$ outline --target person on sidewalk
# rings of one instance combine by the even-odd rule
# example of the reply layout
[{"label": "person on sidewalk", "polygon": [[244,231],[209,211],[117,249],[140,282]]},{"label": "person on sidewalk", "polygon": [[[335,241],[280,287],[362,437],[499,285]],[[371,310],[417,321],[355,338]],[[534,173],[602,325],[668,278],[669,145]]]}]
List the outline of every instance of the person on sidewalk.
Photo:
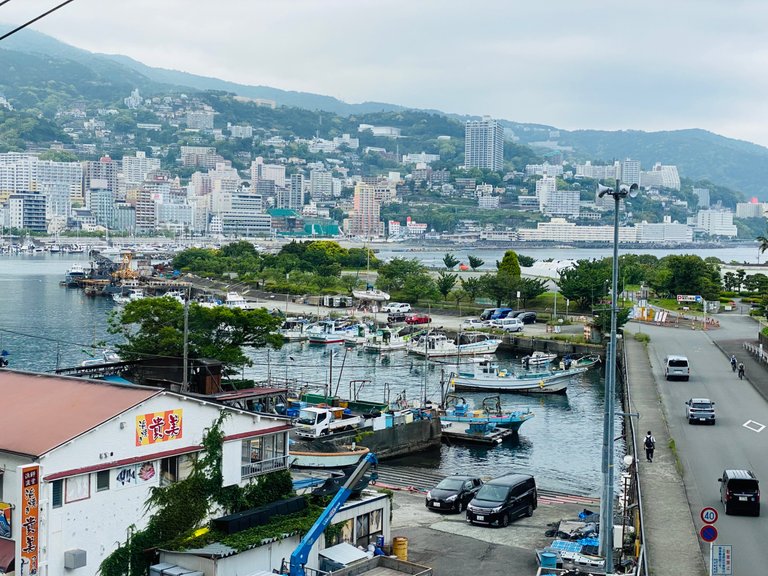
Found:
[{"label": "person on sidewalk", "polygon": [[655,439],[652,434],[650,430],[649,430],[644,440],[644,445],[646,452],[646,457],[648,462],[653,462],[653,457],[655,446]]},{"label": "person on sidewalk", "polygon": [[745,368],[743,363],[739,363],[738,368],[738,376],[740,380],[744,378],[745,372]]}]

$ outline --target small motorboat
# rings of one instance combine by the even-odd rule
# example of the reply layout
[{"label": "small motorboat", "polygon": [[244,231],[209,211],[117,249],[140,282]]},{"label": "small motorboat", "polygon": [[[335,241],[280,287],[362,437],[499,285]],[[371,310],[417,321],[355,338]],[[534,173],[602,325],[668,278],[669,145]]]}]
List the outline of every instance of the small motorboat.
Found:
[{"label": "small motorboat", "polygon": [[522,358],[522,364],[525,369],[534,366],[541,366],[546,365],[553,361],[557,358],[557,354],[538,351],[534,351],[533,353]]},{"label": "small motorboat", "polygon": [[496,395],[485,398],[481,409],[476,410],[462,397],[449,394],[445,400],[446,407],[438,412],[441,422],[483,423],[483,422],[492,424],[496,427],[510,429],[516,432],[524,422],[535,415],[528,409],[513,411],[502,410],[500,397]]}]

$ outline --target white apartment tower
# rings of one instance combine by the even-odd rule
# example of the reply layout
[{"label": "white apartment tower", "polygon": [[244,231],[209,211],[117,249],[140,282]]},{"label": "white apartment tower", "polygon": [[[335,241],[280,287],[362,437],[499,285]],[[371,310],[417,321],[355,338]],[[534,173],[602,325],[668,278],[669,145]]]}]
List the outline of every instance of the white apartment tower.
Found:
[{"label": "white apartment tower", "polygon": [[641,164],[639,160],[627,159],[622,162],[621,177],[622,182],[629,185],[634,184],[640,184],[640,178]]},{"label": "white apartment tower", "polygon": [[160,158],[147,158],[145,152],[141,151],[137,151],[135,156],[124,156],[122,160],[122,166],[124,178],[126,184],[138,184],[142,183],[150,172],[160,170],[161,166]]},{"label": "white apartment tower", "polygon": [[535,193],[539,203],[539,209],[542,213],[546,213],[550,200],[550,196],[557,191],[557,182],[555,177],[545,175],[536,182],[536,186]]},{"label": "white apartment tower", "polygon": [[479,168],[497,171],[502,170],[503,166],[503,127],[495,120],[487,116],[480,120],[467,121],[465,128],[465,168]]}]

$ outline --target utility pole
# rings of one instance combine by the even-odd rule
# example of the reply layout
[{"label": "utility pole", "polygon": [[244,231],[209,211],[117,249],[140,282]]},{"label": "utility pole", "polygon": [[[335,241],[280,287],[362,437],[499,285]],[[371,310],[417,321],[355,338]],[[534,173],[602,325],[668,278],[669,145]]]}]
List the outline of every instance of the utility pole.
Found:
[{"label": "utility pole", "polygon": [[188,344],[189,322],[189,299],[190,295],[189,288],[187,288],[184,303],[184,315],[183,338],[183,369],[182,388],[182,392],[188,392]]}]

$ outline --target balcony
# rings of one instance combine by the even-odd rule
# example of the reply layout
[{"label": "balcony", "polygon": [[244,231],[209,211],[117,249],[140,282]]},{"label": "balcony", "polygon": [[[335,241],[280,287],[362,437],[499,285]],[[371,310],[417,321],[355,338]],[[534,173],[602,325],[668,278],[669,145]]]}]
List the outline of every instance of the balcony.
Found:
[{"label": "balcony", "polygon": [[260,475],[278,470],[287,469],[288,465],[288,455],[284,454],[273,458],[252,462],[242,463],[241,468],[241,476],[243,479],[252,478]]}]

